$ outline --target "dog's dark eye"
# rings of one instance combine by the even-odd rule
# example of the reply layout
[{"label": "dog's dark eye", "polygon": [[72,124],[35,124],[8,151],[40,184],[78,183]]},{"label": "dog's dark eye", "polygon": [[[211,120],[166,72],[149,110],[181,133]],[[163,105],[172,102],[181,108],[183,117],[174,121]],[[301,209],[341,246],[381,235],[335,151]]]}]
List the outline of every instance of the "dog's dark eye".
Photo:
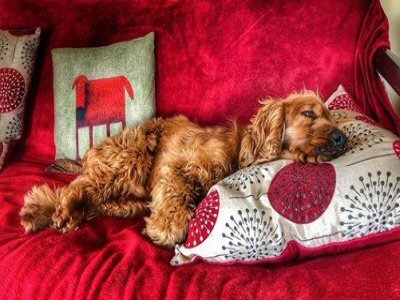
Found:
[{"label": "dog's dark eye", "polygon": [[314,111],[310,110],[306,111],[304,111],[301,113],[302,115],[312,119],[316,119],[317,117]]}]

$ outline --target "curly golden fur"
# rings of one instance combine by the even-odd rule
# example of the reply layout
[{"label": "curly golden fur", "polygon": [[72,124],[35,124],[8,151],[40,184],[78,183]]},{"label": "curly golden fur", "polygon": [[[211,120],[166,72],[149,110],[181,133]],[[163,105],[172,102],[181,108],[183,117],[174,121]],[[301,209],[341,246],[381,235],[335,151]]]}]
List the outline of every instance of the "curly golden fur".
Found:
[{"label": "curly golden fur", "polygon": [[87,151],[83,160],[82,174],[67,186],[53,189],[46,185],[34,187],[25,196],[25,204],[21,211],[22,224],[28,233],[47,227],[53,227],[63,232],[76,229],[85,220],[101,215],[127,217],[150,213],[145,219],[146,226],[144,233],[157,244],[171,246],[181,242],[186,238],[188,221],[193,217],[196,205],[205,195],[211,186],[239,168],[269,161],[284,157],[305,162],[318,162],[327,160],[344,151],[332,141],[332,132],[339,133],[331,121],[328,112],[317,95],[309,91],[299,94],[294,94],[281,101],[269,100],[262,102],[263,106],[248,126],[239,126],[234,123],[230,126],[203,128],[182,116],[164,119],[154,118],[133,129],[126,130]]}]

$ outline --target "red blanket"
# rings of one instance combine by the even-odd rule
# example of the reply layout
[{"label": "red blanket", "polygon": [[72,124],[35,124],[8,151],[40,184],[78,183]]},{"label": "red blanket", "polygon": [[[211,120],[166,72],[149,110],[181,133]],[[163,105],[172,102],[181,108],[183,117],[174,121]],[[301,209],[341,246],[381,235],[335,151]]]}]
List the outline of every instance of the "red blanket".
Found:
[{"label": "red blanket", "polygon": [[272,299],[276,298],[295,299],[350,299],[398,299],[400,295],[399,269],[400,265],[400,242],[393,243],[345,254],[274,266],[219,266],[201,263],[195,265],[179,267],[170,267],[169,262],[173,252],[162,249],[148,241],[140,233],[143,224],[140,220],[105,218],[89,222],[73,233],[61,234],[53,230],[45,230],[35,234],[25,235],[19,223],[18,212],[22,202],[22,195],[31,183],[38,184],[43,182],[58,183],[66,183],[68,178],[53,178],[42,171],[45,165],[26,160],[14,163],[1,174],[0,187],[1,198],[0,215],[0,294],[8,296],[2,299],[155,299],[165,298],[179,300],[186,297],[190,299]]},{"label": "red blanket", "polygon": [[[355,60],[361,34],[373,29],[363,23],[366,18],[374,19],[373,25],[387,31],[385,20],[376,1],[355,0],[351,1],[322,0],[292,1],[214,1],[169,1],[95,0],[60,0],[55,3],[45,0],[0,0],[0,29],[33,27],[40,26],[44,29],[39,61],[34,77],[26,117],[26,139],[13,159],[0,175],[0,296],[5,299],[132,299],[182,298],[201,299],[224,298],[228,299],[285,298],[310,299],[333,298],[394,299],[400,296],[398,272],[400,265],[400,241],[351,253],[274,266],[215,266],[202,263],[175,269],[168,264],[173,252],[155,246],[140,234],[143,224],[141,220],[104,218],[88,222],[74,233],[62,234],[52,230],[26,235],[19,223],[18,213],[23,203],[23,195],[33,184],[50,183],[57,185],[67,184],[72,178],[45,174],[44,169],[54,159],[54,128],[51,49],[58,47],[78,47],[103,45],[140,36],[150,31],[156,31],[157,81],[157,109],[160,116],[181,112],[206,124],[220,122],[227,116],[235,116],[246,122],[257,108],[257,99],[268,96],[283,96],[294,90],[304,88],[317,89],[326,97],[342,83],[353,94],[360,95],[360,84],[371,81],[377,84],[367,67],[360,73],[360,60]],[[377,99],[386,99],[379,88],[372,97],[363,87],[364,95],[359,102],[371,116],[378,116],[391,130],[396,130],[397,122],[386,102],[375,107]],[[381,35],[376,38],[383,46],[387,45],[387,36]],[[367,32],[361,39],[370,42]]]}]

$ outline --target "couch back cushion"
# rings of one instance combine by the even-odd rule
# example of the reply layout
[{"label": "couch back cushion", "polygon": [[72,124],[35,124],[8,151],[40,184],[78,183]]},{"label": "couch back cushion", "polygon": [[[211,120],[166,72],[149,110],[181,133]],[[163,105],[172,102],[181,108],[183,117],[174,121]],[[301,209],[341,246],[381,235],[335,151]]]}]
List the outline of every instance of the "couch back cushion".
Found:
[{"label": "couch back cushion", "polygon": [[245,123],[257,108],[259,99],[267,97],[282,97],[293,91],[305,88],[317,90],[324,96],[333,92],[339,83],[343,83],[352,94],[354,90],[354,57],[358,32],[371,1],[359,0],[350,1],[320,0],[295,1],[211,0],[201,2],[176,0],[147,3],[143,1],[121,0],[117,2],[110,0],[61,0],[51,5],[47,0],[17,1],[0,0],[0,29],[43,27],[43,44],[40,61],[33,83],[34,90],[30,100],[31,113],[28,117],[29,137],[26,142],[25,155],[39,157],[49,162],[54,156],[54,108],[52,64],[50,52],[53,48],[100,46],[141,36],[151,31],[156,34],[156,94],[157,114],[164,116],[183,113],[203,124],[221,123],[227,117],[235,117]]}]

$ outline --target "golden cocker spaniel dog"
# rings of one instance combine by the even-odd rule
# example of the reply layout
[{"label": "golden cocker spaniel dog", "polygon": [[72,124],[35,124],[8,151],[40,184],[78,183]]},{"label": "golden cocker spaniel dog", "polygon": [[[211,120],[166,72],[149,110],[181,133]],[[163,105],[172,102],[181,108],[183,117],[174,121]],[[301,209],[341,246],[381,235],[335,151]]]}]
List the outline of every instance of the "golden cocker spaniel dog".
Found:
[{"label": "golden cocker spaniel dog", "polygon": [[145,217],[146,227],[144,231],[155,243],[166,246],[172,246],[185,240],[188,222],[194,216],[196,205],[206,194],[210,187],[239,168],[283,158],[306,162],[316,163],[326,161],[341,154],[346,148],[347,138],[332,122],[328,111],[319,97],[312,92],[307,91],[299,94],[294,94],[281,101],[267,100],[248,126],[233,125],[225,127],[211,127],[203,128],[182,116],[167,118],[154,118],[133,129],[126,130],[87,151],[83,160],[82,174],[67,186],[53,189],[46,185],[34,187],[25,196],[25,204],[21,211],[22,224],[28,233],[47,227],[53,227],[63,232],[76,229],[85,220],[101,215],[124,217],[135,216],[150,211],[149,217]]}]

